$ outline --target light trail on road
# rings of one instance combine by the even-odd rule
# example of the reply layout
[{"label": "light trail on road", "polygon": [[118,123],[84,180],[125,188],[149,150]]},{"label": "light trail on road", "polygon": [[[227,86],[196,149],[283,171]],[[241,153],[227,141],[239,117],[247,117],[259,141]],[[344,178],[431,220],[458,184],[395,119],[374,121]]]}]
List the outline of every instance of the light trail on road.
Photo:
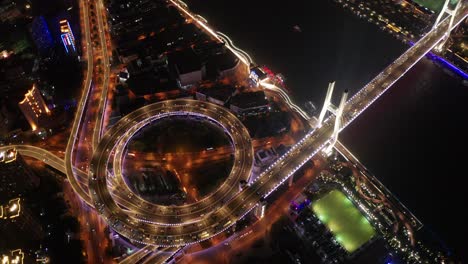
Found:
[{"label": "light trail on road", "polygon": [[[112,138],[123,139],[128,131],[123,128],[131,128],[128,118],[141,113],[147,114],[146,118],[151,118],[155,115],[170,112],[170,107],[183,107],[173,101],[166,101],[161,103],[164,107],[160,113],[150,113],[150,106],[141,108],[125,117],[106,133],[101,141],[97,146],[91,165],[89,185],[92,199],[79,183],[75,174],[79,174],[73,166],[73,151],[85,108],[91,88],[91,80],[93,65],[90,44],[89,16],[87,2],[83,0],[84,6],[83,11],[87,58],[87,72],[83,87],[83,93],[80,99],[68,142],[65,157],[65,164],[60,165],[61,161],[51,154],[31,147],[18,146],[25,155],[29,155],[42,160],[56,169],[65,170],[70,183],[74,191],[88,204],[95,207],[114,230],[133,241],[148,245],[174,247],[192,244],[208,239],[224,231],[252,210],[262,198],[267,197],[316,154],[329,143],[333,131],[334,115],[327,118],[321,127],[311,131],[285,154],[276,161],[256,179],[231,198],[222,202],[220,206],[212,209],[209,213],[200,215],[197,223],[181,221],[181,225],[158,225],[145,221],[141,221],[127,211],[121,209],[108,190],[109,186],[106,182],[108,176],[107,165],[109,161],[109,155],[113,152],[115,145],[110,145]],[[445,37],[449,19],[444,19],[437,28],[432,29],[422,38],[347,101],[343,117],[343,129],[354,120],[371,105],[410,69]],[[223,41],[221,37],[203,22],[188,11],[185,6],[178,1],[170,1],[218,40]],[[252,59],[232,45],[228,44],[228,48],[246,64]],[[454,27],[466,19],[467,14],[467,8],[465,3],[455,18]],[[300,114],[300,108],[294,105],[287,95],[281,97],[294,109]],[[103,111],[99,111],[101,127],[95,130],[97,141],[102,127],[102,117]],[[185,110],[189,113],[195,109],[193,105]],[[167,212],[162,212],[162,216],[170,216],[171,210]],[[275,86],[270,88],[276,89],[281,94],[281,88]],[[105,104],[105,99],[101,99],[100,107]],[[101,20],[100,27],[104,25]],[[149,219],[155,216],[151,215]]]}]

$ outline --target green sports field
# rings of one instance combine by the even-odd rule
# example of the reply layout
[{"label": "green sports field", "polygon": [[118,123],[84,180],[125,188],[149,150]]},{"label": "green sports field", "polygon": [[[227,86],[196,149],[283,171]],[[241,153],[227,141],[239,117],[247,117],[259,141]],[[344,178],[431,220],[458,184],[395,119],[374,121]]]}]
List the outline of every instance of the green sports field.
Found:
[{"label": "green sports field", "polygon": [[350,253],[352,253],[368,241],[375,235],[375,231],[369,222],[346,196],[341,192],[337,190],[332,190],[321,198],[311,204],[311,208],[318,217],[330,230],[334,235],[336,240]]},{"label": "green sports field", "polygon": [[[415,2],[422,6],[423,6],[437,13],[440,12],[445,2],[445,0],[412,0]],[[454,4],[458,2],[458,0],[451,0],[451,3]]]}]

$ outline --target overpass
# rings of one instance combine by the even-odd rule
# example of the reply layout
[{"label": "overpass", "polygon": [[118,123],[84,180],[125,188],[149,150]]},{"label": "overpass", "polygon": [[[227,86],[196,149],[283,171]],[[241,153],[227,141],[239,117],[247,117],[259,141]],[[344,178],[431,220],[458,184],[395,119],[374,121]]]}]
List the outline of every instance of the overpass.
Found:
[{"label": "overpass", "polygon": [[[104,136],[97,148],[91,162],[89,185],[96,208],[100,209],[103,204],[111,208],[114,213],[122,206],[136,215],[138,220],[154,224],[171,226],[192,224],[199,221],[204,215],[208,214],[239,191],[239,181],[248,181],[253,165],[253,148],[248,130],[236,116],[224,107],[210,103],[186,99],[178,99],[152,104],[141,108],[124,117],[111,128]],[[190,204],[177,206],[173,205],[169,206],[158,205],[147,201],[132,192],[124,181],[122,173],[122,158],[127,144],[140,129],[153,122],[173,116],[190,117],[206,120],[222,128],[229,137],[233,148],[234,163],[227,179],[214,191],[202,199]],[[123,205],[121,201],[119,206],[111,203],[114,195],[123,195],[127,198]]]},{"label": "overpass", "polygon": [[[333,133],[335,117],[331,116],[325,120],[322,126],[313,130],[308,133],[284,155],[277,160],[253,181],[231,199],[223,202],[219,208],[214,208],[211,213],[200,216],[200,220],[196,223],[181,224],[176,226],[156,224],[146,220],[142,221],[134,217],[129,217],[125,210],[121,210],[110,196],[106,196],[103,203],[96,204],[97,209],[113,229],[130,239],[145,244],[159,246],[177,247],[200,242],[222,232],[231,226],[238,220],[242,218],[255,207],[261,198],[267,197],[302,166],[322,149],[331,143],[330,139]],[[345,128],[374,102],[444,38],[446,34],[465,19],[467,15],[467,7],[464,2],[454,17],[452,23],[449,18],[443,19],[441,23],[430,31],[346,102],[342,116],[343,120],[341,129]],[[60,165],[60,161],[47,155],[47,161],[54,167],[65,169],[75,191],[90,205],[95,204],[99,189],[91,180],[90,184],[92,200],[87,191],[80,186],[74,174],[75,170],[72,165],[72,151],[91,85],[90,71],[92,64],[88,58],[88,73],[85,80],[83,94],[78,107],[65,157],[65,164]],[[27,148],[19,152],[44,160],[42,150]],[[89,24],[85,23],[86,39],[89,39]],[[105,152],[108,147],[104,144],[99,143],[98,148],[103,148]],[[104,210],[103,206],[112,205]],[[243,61],[247,61],[247,57],[243,56]],[[88,57],[92,56],[87,49]],[[108,161],[99,161],[101,164]]]},{"label": "overpass", "polygon": [[[227,229],[253,209],[261,198],[269,195],[302,166],[323,148],[329,144],[334,129],[333,124],[336,117],[332,116],[325,120],[322,126],[311,131],[285,154],[281,157],[244,189],[231,199],[223,204],[220,208],[205,216],[196,224],[184,224],[177,226],[162,226],[129,218],[126,214],[122,213],[115,203],[109,197],[96,206],[103,216],[117,232],[133,240],[146,244],[161,246],[181,246],[199,242],[209,238]],[[342,129],[346,127],[373,103],[411,68],[444,37],[449,20],[445,18],[440,25],[429,32],[419,41],[385,69],[368,84],[347,101],[344,109]],[[468,9],[464,5],[454,19],[455,23],[451,29],[466,18]],[[99,192],[94,183],[90,180],[90,186],[92,190]],[[93,168],[98,163],[104,163],[108,160],[102,161],[93,159]],[[92,194],[97,197],[103,194]],[[96,180],[101,181],[102,176]],[[112,206],[107,208],[107,203]]]},{"label": "overpass", "polygon": [[88,97],[92,87],[93,61],[93,54],[91,44],[92,43],[91,38],[89,12],[89,6],[87,1],[81,1],[83,8],[83,27],[85,34],[85,44],[84,48],[87,56],[87,69],[84,82],[83,83],[83,90],[80,101],[78,102],[78,106],[72,126],[65,153],[65,157],[66,175],[73,189],[88,205],[92,206],[92,203],[87,191],[81,186],[74,175],[73,160],[73,154],[74,146],[78,136],[78,133]]},{"label": "overpass", "polygon": [[106,32],[103,20],[106,18],[105,12],[105,8],[102,0],[98,0],[96,3],[96,9],[99,14],[97,15],[97,19],[99,31],[99,35],[101,46],[103,58],[103,62],[102,63],[104,68],[101,95],[99,101],[98,109],[98,113],[96,117],[95,126],[93,131],[92,140],[92,145],[93,149],[96,148],[102,134],[104,118],[105,108],[107,104],[108,93],[110,74],[110,54],[107,46]]}]

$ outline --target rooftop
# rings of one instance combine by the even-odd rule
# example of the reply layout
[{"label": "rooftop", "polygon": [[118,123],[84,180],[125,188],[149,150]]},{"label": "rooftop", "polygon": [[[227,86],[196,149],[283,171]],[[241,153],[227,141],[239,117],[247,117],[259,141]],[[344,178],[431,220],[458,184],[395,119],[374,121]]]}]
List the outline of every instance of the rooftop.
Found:
[{"label": "rooftop", "polygon": [[199,56],[192,50],[194,49],[184,49],[184,50],[176,52],[173,53],[169,55],[169,62],[177,67],[179,74],[184,74],[200,70],[202,66],[201,63]]},{"label": "rooftop", "polygon": [[225,102],[232,96],[236,89],[232,86],[213,86],[215,87],[206,88],[202,88],[197,91],[197,92],[205,95],[212,98],[220,100],[224,102]]},{"label": "rooftop", "polygon": [[269,102],[264,92],[262,91],[258,91],[254,92],[240,93],[232,97],[231,102],[231,104],[243,109],[255,107],[268,105]]},{"label": "rooftop", "polygon": [[239,60],[233,53],[229,52],[225,52],[223,53],[217,54],[210,57],[208,62],[211,64],[217,69],[221,71],[231,69],[235,67]]},{"label": "rooftop", "polygon": [[153,72],[147,72],[136,75],[131,75],[127,82],[130,89],[135,95],[139,96],[148,95],[160,92],[164,92],[178,89],[175,81],[170,79],[167,72],[159,71],[157,74]]}]

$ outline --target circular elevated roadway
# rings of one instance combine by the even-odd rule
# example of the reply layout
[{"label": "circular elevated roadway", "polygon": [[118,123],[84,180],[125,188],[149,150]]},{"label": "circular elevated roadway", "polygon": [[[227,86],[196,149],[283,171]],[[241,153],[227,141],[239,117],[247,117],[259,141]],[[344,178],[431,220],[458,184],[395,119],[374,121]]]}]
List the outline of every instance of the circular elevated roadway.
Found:
[{"label": "circular elevated roadway", "polygon": [[[109,180],[111,187],[110,192],[119,205],[131,212],[133,216],[140,220],[163,225],[179,225],[197,221],[206,214],[208,214],[234,195],[238,190],[240,180],[247,180],[250,175],[253,163],[253,150],[248,132],[241,122],[231,113],[222,107],[208,103],[192,100],[174,100],[149,106],[152,113],[156,110],[157,114],[149,117],[147,110],[143,110],[142,115],[137,114],[134,118],[124,117],[124,123],[133,126],[120,137],[111,154],[112,168]],[[165,206],[152,203],[142,198],[133,192],[124,181],[122,171],[122,161],[126,146],[135,134],[143,127],[152,122],[175,115],[180,116],[193,116],[211,121],[222,128],[229,137],[234,148],[234,163],[229,176],[219,188],[208,196],[194,203],[180,206]]]},{"label": "circular elevated roadway", "polygon": [[[193,235],[193,231],[202,229],[208,225],[212,225],[211,221],[205,221],[209,218],[213,220],[219,217],[229,215],[220,209],[223,205],[239,192],[239,181],[249,179],[253,163],[253,150],[250,137],[247,130],[236,116],[224,108],[210,103],[193,100],[179,99],[152,104],[139,109],[124,117],[117,123],[104,135],[95,152],[91,162],[89,184],[90,193],[95,207],[116,231],[127,237],[147,244],[164,245],[183,245],[210,236],[213,231]],[[190,116],[206,119],[222,127],[229,137],[234,148],[234,163],[230,174],[224,183],[216,190],[208,196],[197,202],[180,206],[167,206],[155,204],[145,200],[132,192],[123,180],[122,169],[122,159],[127,144],[140,129],[159,119],[166,118],[171,116]],[[169,229],[174,230],[174,235],[180,235],[179,241],[171,238],[171,242],[161,242],[172,233]]]}]

